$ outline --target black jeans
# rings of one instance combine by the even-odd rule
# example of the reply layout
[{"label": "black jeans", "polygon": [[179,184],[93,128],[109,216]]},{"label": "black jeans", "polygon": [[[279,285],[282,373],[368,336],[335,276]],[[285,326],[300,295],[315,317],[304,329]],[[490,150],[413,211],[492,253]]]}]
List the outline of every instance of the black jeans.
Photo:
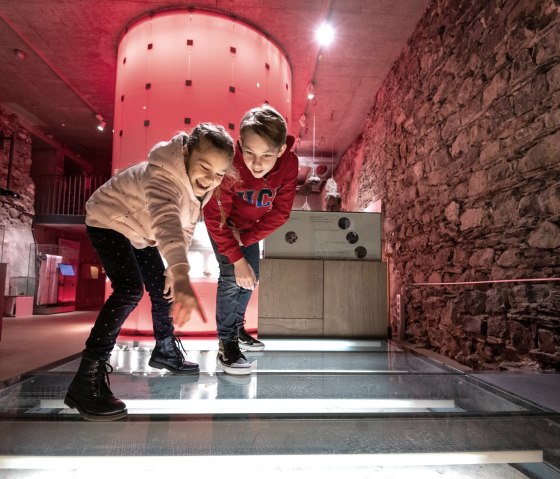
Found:
[{"label": "black jeans", "polygon": [[170,304],[163,296],[165,268],[157,247],[148,247],[136,250],[125,236],[113,230],[87,226],[86,230],[92,244],[111,283],[113,291],[102,307],[86,343],[86,353],[91,358],[108,360],[124,322],[143,296],[144,286],[150,297],[153,327],[156,340],[165,338],[173,334],[174,329],[170,311]]}]

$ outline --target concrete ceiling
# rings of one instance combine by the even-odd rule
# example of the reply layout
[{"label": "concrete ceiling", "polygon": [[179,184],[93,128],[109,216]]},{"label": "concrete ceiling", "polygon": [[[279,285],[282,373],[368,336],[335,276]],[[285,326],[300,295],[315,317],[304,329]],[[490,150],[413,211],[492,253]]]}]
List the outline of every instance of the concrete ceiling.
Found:
[{"label": "concrete ceiling", "polygon": [[[314,164],[334,164],[361,132],[378,89],[431,0],[204,0],[195,2],[144,0],[0,0],[0,103],[21,117],[28,126],[48,139],[52,137],[98,169],[108,174],[111,155],[113,109],[115,92],[116,55],[119,38],[125,28],[136,19],[154,11],[192,6],[236,16],[270,35],[285,52],[292,68],[292,133],[301,137],[297,152],[302,160],[302,175],[307,175]],[[319,48],[314,37],[315,28],[327,18],[335,29],[336,40],[328,47]],[[306,89],[311,79],[315,85],[316,102],[307,102]],[[97,112],[104,117],[109,126],[103,133],[97,132]],[[16,48],[26,53],[26,59],[22,60],[15,53]],[[306,127],[301,127],[299,120],[306,114]],[[313,142],[313,124],[315,124],[315,142]]]}]

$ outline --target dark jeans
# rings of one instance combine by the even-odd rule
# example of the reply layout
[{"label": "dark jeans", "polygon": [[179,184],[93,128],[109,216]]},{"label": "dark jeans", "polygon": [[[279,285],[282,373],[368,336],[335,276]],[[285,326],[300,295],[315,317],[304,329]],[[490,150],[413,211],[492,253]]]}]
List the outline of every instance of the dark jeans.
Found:
[{"label": "dark jeans", "polygon": [[[216,305],[216,320],[218,336],[221,339],[237,340],[238,331],[243,325],[245,321],[245,313],[253,291],[237,286],[234,271],[234,266],[229,261],[227,257],[219,253],[216,245],[211,238],[211,242],[217,260],[219,265],[220,275],[218,281]],[[247,247],[241,247],[241,252],[249,264],[253,269],[258,281],[259,275],[259,244],[255,243]]]},{"label": "dark jeans", "polygon": [[101,309],[86,343],[86,352],[91,358],[108,360],[123,323],[142,298],[145,288],[150,297],[154,335],[156,339],[163,339],[174,333],[173,324],[170,315],[170,304],[163,296],[165,267],[156,247],[148,247],[136,250],[125,236],[113,230],[87,226],[86,230],[92,244],[111,283],[113,291]]}]

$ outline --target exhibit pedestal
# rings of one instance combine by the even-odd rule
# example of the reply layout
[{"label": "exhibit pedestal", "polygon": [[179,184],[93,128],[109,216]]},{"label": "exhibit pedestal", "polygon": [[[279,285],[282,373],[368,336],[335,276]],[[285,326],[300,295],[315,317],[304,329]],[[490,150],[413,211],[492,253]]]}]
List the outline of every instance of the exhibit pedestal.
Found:
[{"label": "exhibit pedestal", "polygon": [[5,298],[4,307],[3,311],[6,316],[19,317],[30,316],[34,314],[33,308],[33,304],[34,298],[31,296],[6,296]]},{"label": "exhibit pedestal", "polygon": [[388,333],[386,263],[365,261],[290,260],[285,259],[263,259],[261,263],[259,303],[259,335],[279,337],[337,337],[360,338],[386,338]]}]

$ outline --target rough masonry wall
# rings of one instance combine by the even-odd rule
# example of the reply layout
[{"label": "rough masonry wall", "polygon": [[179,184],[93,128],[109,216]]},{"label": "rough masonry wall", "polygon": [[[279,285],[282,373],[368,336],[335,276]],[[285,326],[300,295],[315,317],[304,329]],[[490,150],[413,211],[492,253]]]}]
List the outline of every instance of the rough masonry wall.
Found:
[{"label": "rough masonry wall", "polygon": [[[9,186],[9,190],[19,194],[19,199],[12,196],[0,195],[0,228],[3,232],[2,257],[1,261],[7,264],[7,283],[5,287],[5,294],[9,294],[10,281],[15,287],[18,283],[17,278],[27,277],[29,273],[29,266],[30,246],[34,243],[32,231],[32,220],[34,216],[34,205],[35,187],[30,175],[32,152],[31,135],[17,122],[17,116],[0,109],[0,135],[4,137],[11,137],[14,143]],[[0,146],[0,187],[6,189],[8,180],[8,168],[10,149],[9,142],[5,141]],[[2,239],[2,235],[0,231],[0,242]],[[22,294],[19,291],[13,294]]]},{"label": "rough masonry wall", "polygon": [[[346,210],[360,210],[378,199],[383,204],[385,248],[391,263],[391,324],[395,333],[405,324],[407,338],[475,368],[518,367],[560,368],[560,283],[556,281],[517,281],[470,285],[424,286],[417,284],[548,278],[560,278],[560,0],[434,0],[378,93],[362,137],[347,151],[336,172]],[[397,316],[396,295],[401,294],[404,314]]]}]

